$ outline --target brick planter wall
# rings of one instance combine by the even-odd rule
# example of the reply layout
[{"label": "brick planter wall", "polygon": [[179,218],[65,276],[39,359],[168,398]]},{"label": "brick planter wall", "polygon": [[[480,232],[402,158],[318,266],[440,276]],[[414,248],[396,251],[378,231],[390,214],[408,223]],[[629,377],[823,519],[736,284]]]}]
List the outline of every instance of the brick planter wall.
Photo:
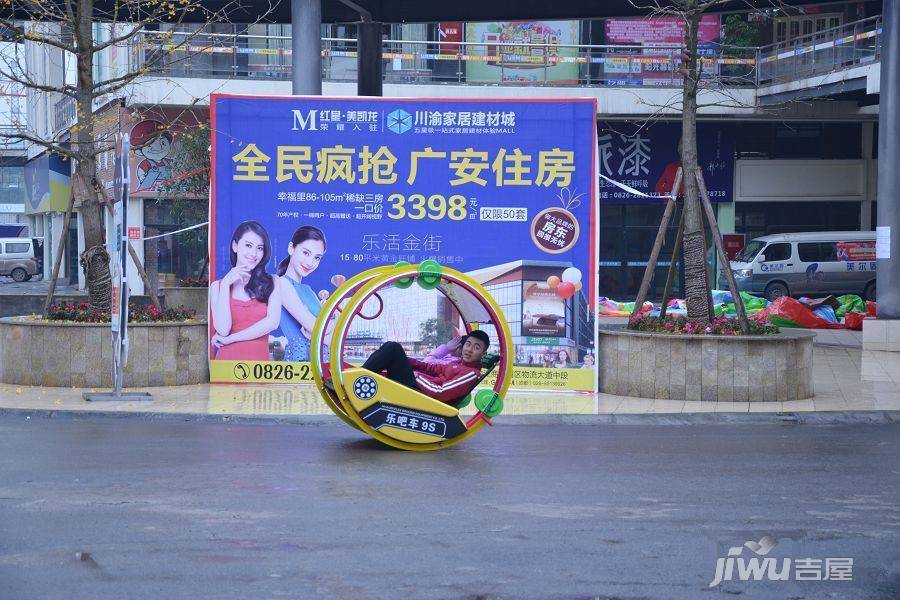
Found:
[{"label": "brick planter wall", "polygon": [[197,318],[205,318],[208,313],[208,287],[165,287],[160,289],[160,294],[164,300],[164,303],[167,308],[176,308],[183,306],[194,311]]},{"label": "brick planter wall", "polygon": [[790,331],[770,336],[734,336],[670,335],[629,331],[622,325],[601,327],[599,343],[600,392],[619,395],[659,399],[740,402],[801,400],[813,397],[812,365],[814,332]]},{"label": "brick planter wall", "polygon": [[[111,387],[111,336],[109,324],[65,323],[41,322],[28,317],[7,317],[0,320],[0,383],[60,387]],[[209,382],[207,328],[205,320],[177,323],[129,324],[129,352],[124,383],[126,387],[181,385]]]}]

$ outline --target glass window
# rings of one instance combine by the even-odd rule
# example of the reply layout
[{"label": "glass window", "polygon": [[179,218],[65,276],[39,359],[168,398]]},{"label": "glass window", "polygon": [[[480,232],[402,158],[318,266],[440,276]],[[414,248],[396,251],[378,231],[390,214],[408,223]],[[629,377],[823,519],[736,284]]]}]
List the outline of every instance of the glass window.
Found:
[{"label": "glass window", "polygon": [[818,262],[818,243],[810,242],[808,243],[798,243],[798,251],[799,259],[804,262]]},{"label": "glass window", "polygon": [[798,251],[800,258],[803,262],[837,262],[836,244],[833,242],[811,242],[809,243],[802,243],[798,244]]},{"label": "glass window", "polygon": [[734,260],[740,262],[748,262],[752,261],[764,246],[766,243],[758,240],[753,240],[747,244],[741,252],[736,256]]},{"label": "glass window", "polygon": [[15,204],[20,205],[24,204],[25,195],[24,174],[24,166],[2,166],[0,169],[0,204]]},{"label": "glass window", "polygon": [[[174,235],[145,241],[145,267],[151,280],[156,279],[161,287],[178,285],[181,279],[206,277],[208,264],[207,231],[205,226]],[[146,200],[144,207],[144,220],[145,232],[148,237],[175,231],[189,225],[202,222],[207,219],[207,207],[204,202],[195,200]]]},{"label": "glass window", "polygon": [[765,259],[766,262],[788,260],[791,256],[791,244],[787,243],[774,243],[767,246],[764,251]]},{"label": "glass window", "polygon": [[9,243],[5,244],[6,253],[16,254],[21,253],[27,253],[32,245],[29,242],[21,243],[16,243]]}]

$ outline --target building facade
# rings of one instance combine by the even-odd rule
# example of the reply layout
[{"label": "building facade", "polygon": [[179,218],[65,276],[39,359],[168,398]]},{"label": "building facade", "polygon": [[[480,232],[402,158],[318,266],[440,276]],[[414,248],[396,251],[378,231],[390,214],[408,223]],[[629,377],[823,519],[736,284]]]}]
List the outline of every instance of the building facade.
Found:
[{"label": "building facade", "polygon": [[[699,35],[705,73],[699,129],[701,160],[722,232],[752,237],[786,231],[869,230],[875,227],[879,44],[880,1],[822,3],[789,13],[773,9],[764,14],[736,13],[705,15]],[[661,172],[678,158],[680,81],[676,65],[681,31],[671,19],[615,18],[589,20],[385,25],[384,32],[384,95],[408,97],[594,97],[599,103],[598,140],[601,173],[655,196]],[[157,121],[150,129],[171,134],[165,155],[136,155],[132,173],[140,182],[143,164],[157,181],[176,157],[179,138],[192,128],[202,129],[204,113],[193,109],[208,104],[208,93],[290,94],[291,42],[287,25],[220,25],[200,36],[188,25],[170,32],[173,40],[191,39],[176,51],[151,32],[129,41],[126,48],[109,48],[98,60],[99,76],[150,64],[159,53],[169,52],[171,60],[151,77],[137,81],[116,100],[137,126],[141,120]],[[599,295],[627,301],[634,297],[663,209],[660,200],[628,194],[602,182],[599,213],[600,260]],[[205,220],[204,201],[195,195],[179,200],[152,185],[133,191],[133,215],[141,237],[164,234]],[[175,237],[144,241],[140,251],[156,284],[166,286],[187,278],[205,277],[202,228],[186,239]],[[325,25],[322,32],[324,95],[356,95],[355,25]],[[64,100],[29,91],[29,115],[38,130],[60,131],[72,124]],[[33,66],[48,77],[66,77],[53,60],[34,58]],[[663,260],[651,296],[660,297],[668,263]],[[586,352],[574,337],[566,336],[574,353]],[[186,126],[179,115],[192,106],[192,122]]]}]

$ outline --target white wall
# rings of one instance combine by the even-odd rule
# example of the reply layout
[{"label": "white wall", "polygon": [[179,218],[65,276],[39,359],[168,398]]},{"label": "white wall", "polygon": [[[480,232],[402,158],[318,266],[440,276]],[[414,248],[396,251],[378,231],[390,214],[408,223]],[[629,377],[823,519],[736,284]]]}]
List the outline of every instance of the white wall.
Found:
[{"label": "white wall", "polygon": [[[288,80],[236,79],[222,80],[195,78],[163,78],[155,77],[134,84],[124,95],[130,104],[156,104],[176,106],[207,105],[210,93],[254,94],[259,95],[291,95],[291,85]],[[681,89],[582,87],[527,88],[525,94],[530,98],[597,98],[600,115],[637,115],[655,113],[670,115],[680,114],[680,109],[672,104],[680,98]],[[514,86],[416,84],[384,84],[383,89],[384,97],[453,98],[522,98],[524,89]],[[706,115],[752,115],[756,113],[754,91],[750,89],[737,89],[727,95],[714,91],[702,91],[702,103],[716,102],[732,105],[736,100],[743,106],[714,106],[700,109],[700,113]],[[356,82],[323,82],[323,96],[347,97],[357,95]]]},{"label": "white wall", "polygon": [[864,159],[842,160],[751,160],[736,160],[735,189],[735,201],[742,202],[812,201],[863,201],[867,199],[869,191],[868,161]]}]

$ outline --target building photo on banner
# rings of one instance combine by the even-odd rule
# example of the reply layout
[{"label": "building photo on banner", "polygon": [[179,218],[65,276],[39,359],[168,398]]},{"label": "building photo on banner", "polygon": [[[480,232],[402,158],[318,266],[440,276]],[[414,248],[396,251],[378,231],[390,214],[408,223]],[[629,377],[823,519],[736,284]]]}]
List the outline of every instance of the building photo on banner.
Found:
[{"label": "building photo on banner", "polygon": [[[310,336],[323,304],[342,282],[371,267],[432,260],[464,273],[486,287],[509,320],[516,355],[512,388],[594,392],[597,378],[594,356],[597,332],[593,314],[597,260],[596,170],[597,154],[596,102],[592,99],[555,100],[313,98],[215,95],[211,96],[212,166],[210,249],[210,372],[212,382],[296,382],[309,380]],[[350,328],[341,359],[358,365],[385,341],[398,341],[411,356],[424,357],[455,339],[465,326],[453,301],[437,291],[415,287],[380,291],[382,306],[364,306]],[[481,324],[496,349],[497,335],[491,324]]]}]

